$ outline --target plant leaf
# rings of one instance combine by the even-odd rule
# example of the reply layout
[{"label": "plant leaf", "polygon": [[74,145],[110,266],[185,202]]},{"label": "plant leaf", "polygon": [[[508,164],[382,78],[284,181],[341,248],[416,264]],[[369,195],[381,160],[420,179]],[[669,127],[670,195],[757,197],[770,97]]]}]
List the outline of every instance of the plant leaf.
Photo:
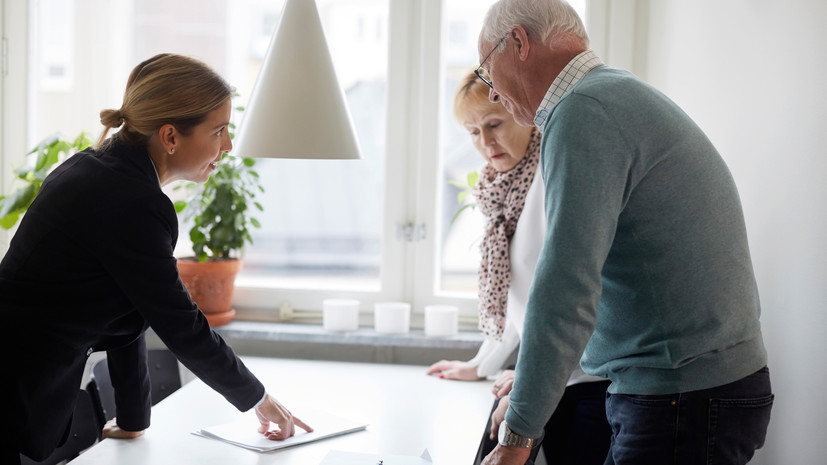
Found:
[{"label": "plant leaf", "polygon": [[87,148],[91,145],[91,140],[88,133],[83,130],[75,139],[72,144],[75,149],[79,151],[83,150]]},{"label": "plant leaf", "polygon": [[19,168],[14,171],[15,176],[22,180],[26,180],[29,175],[34,171],[33,168],[26,166]]},{"label": "plant leaf", "polygon": [[3,229],[8,230],[12,228],[17,222],[19,218],[20,214],[18,213],[10,213],[10,214],[0,217],[0,225]]},{"label": "plant leaf", "polygon": [[4,218],[10,214],[23,212],[29,207],[39,191],[40,185],[39,183],[32,183],[15,191],[10,195],[5,197],[0,203],[0,218]]},{"label": "plant leaf", "polygon": [[469,204],[465,205],[457,211],[450,221],[450,225],[452,225],[462,212],[467,209],[474,206],[474,204]]},{"label": "plant leaf", "polygon": [[38,152],[44,152],[47,147],[55,143],[59,139],[60,133],[54,133],[39,141],[34,148],[26,154],[29,155]]},{"label": "plant leaf", "polygon": [[72,146],[67,142],[61,140],[57,140],[52,144],[48,146],[46,151],[40,153],[35,166],[35,171],[46,170],[58,162],[60,153],[65,153],[68,155]]},{"label": "plant leaf", "polygon": [[468,173],[467,177],[468,187],[473,188],[477,184],[479,177],[479,173],[475,171],[471,171],[473,172]]}]

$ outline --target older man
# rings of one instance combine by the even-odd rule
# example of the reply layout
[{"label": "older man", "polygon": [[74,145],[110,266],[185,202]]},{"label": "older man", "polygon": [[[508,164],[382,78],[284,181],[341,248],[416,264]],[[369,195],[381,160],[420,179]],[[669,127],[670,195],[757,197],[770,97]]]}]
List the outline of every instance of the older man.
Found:
[{"label": "older man", "polygon": [[607,464],[745,464],[764,441],[773,399],[759,319],[760,307],[739,197],[731,174],[715,148],[695,123],[667,97],[628,72],[605,66],[588,47],[588,39],[578,14],[563,0],[501,0],[490,8],[479,38],[480,76],[491,87],[490,100],[502,103],[521,125],[536,125],[543,133],[541,158],[546,191],[547,232],[533,282],[513,391],[501,411],[495,412],[492,430],[497,430],[501,442],[484,464],[522,464],[562,394],[568,375],[579,360],[585,372],[611,379],[606,411],[614,433]]}]

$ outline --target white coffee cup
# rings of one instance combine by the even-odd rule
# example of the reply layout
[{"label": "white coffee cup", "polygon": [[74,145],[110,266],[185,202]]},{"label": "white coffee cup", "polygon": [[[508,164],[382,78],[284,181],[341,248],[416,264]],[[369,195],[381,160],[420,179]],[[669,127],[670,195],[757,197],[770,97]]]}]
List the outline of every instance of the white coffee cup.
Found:
[{"label": "white coffee cup", "polygon": [[429,305],[425,307],[425,332],[426,336],[451,336],[457,334],[458,328],[458,307],[449,305]]},{"label": "white coffee cup", "polygon": [[405,302],[381,302],[375,304],[374,325],[376,332],[383,333],[408,333],[410,326],[410,304]]},{"label": "white coffee cup", "polygon": [[353,299],[345,299],[333,298],[323,300],[323,326],[325,330],[334,331],[355,331],[358,329],[359,317],[359,311],[360,301]]}]

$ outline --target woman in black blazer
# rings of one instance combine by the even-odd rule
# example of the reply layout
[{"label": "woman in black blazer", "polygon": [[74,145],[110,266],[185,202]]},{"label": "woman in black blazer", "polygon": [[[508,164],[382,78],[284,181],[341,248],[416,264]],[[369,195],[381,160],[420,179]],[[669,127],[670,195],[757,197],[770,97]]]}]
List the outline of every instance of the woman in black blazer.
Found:
[{"label": "woman in black blazer", "polygon": [[[96,147],[75,154],[51,172],[22,221],[0,265],[0,317],[5,329],[0,344],[10,376],[2,383],[4,407],[0,463],[15,463],[21,453],[40,461],[64,440],[88,355],[105,349],[116,395],[116,424],[109,424],[104,433],[114,437],[137,437],[150,423],[150,397],[144,333],[150,326],[186,367],[242,411],[254,408],[260,422],[259,431],[274,440],[294,435],[294,424],[310,432],[310,428],[265,392],[265,388],[217,334],[213,332],[179,278],[173,251],[178,237],[176,212],[161,186],[178,179],[204,183],[220,159],[232,146],[227,129],[230,120],[232,88],[203,63],[183,56],[161,54],[139,64],[130,74],[121,109],[100,112],[104,131]],[[119,131],[107,139],[108,130],[120,127]],[[278,430],[270,430],[270,420],[278,425]]]}]

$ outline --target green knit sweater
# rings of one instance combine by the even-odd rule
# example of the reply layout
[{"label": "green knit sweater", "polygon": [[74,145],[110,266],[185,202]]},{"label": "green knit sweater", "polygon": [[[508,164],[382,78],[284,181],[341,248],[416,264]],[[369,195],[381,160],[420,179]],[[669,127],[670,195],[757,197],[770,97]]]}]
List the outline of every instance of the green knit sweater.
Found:
[{"label": "green knit sweater", "polygon": [[667,97],[628,72],[600,65],[582,78],[552,110],[544,129],[541,155],[546,192],[547,232],[532,286],[507,421],[516,433],[537,438],[563,393],[569,375],[579,360],[585,372],[612,379],[611,393],[658,395],[703,389],[730,383],[753,373],[767,363],[759,322],[760,307],[740,200],[730,172],[715,148],[695,123]]}]

